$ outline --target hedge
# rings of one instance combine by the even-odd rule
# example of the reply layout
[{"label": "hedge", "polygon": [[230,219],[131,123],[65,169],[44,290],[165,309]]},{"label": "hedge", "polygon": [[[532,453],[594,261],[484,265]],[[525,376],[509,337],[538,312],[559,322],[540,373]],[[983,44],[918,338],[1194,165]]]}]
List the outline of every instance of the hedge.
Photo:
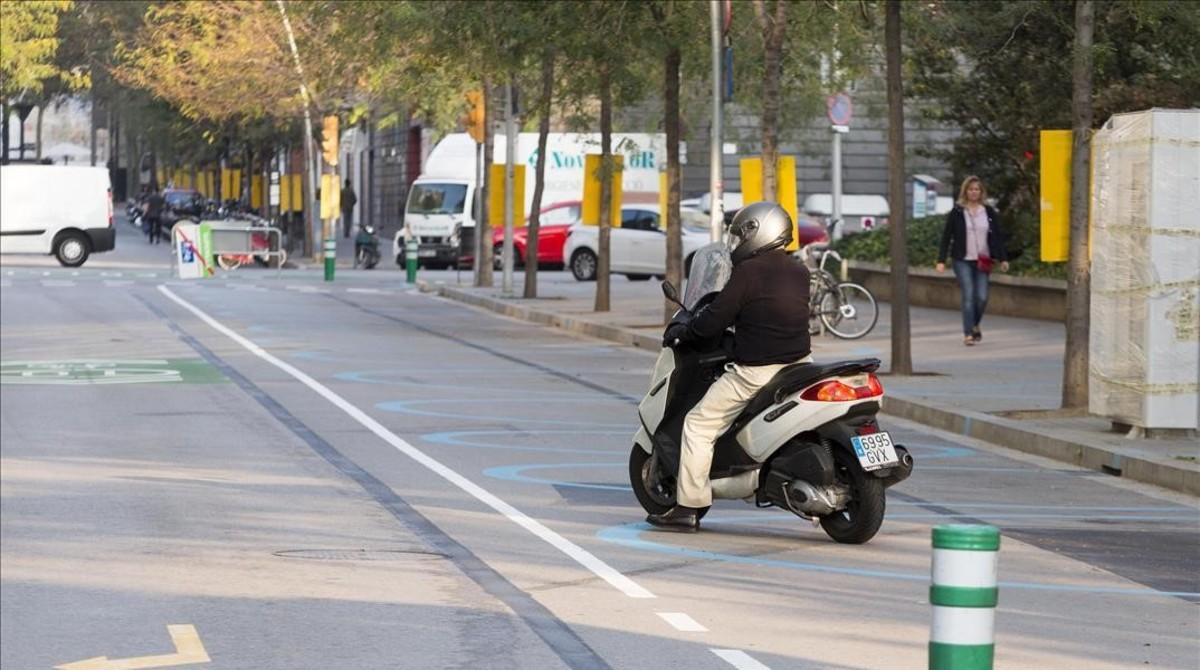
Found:
[{"label": "hedge", "polygon": [[[1044,263],[1039,260],[1037,229],[1029,220],[1018,219],[1011,228],[1007,245],[1010,261],[1010,274],[1022,276],[1066,279],[1066,263]],[[916,219],[905,223],[909,266],[932,268],[936,264],[938,247],[945,220],[944,214]],[[890,230],[887,226],[868,231],[847,235],[834,244],[834,248],[845,258],[890,265]]]}]

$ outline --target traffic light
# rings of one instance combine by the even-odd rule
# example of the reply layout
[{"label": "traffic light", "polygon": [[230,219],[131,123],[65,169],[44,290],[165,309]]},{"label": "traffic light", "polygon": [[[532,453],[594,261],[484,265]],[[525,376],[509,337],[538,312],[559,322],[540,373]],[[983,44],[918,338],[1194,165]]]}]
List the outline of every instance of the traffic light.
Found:
[{"label": "traffic light", "polygon": [[338,166],[338,129],[339,127],[337,115],[330,115],[323,118],[322,139],[322,153],[324,161],[327,165],[334,166]]},{"label": "traffic light", "polygon": [[468,112],[464,119],[464,124],[469,135],[478,143],[483,143],[485,139],[486,117],[483,93],[476,90],[465,93],[468,104]]}]

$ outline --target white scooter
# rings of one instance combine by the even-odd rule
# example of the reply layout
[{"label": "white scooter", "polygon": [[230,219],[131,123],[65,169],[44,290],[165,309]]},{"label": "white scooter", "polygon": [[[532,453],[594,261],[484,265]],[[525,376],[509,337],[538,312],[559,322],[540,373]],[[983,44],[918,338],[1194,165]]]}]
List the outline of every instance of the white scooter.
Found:
[{"label": "white scooter", "polygon": [[[889,434],[880,430],[876,418],[884,391],[876,374],[878,358],[822,364],[796,364],[785,367],[758,392],[728,430],[717,440],[710,476],[714,498],[743,499],[760,507],[780,507],[821,526],[836,542],[858,544],[869,541],[881,526],[885,510],[885,489],[909,477],[914,463],[906,448],[894,444]],[[639,503],[649,513],[662,513],[674,506],[684,417],[732,360],[732,332],[710,341],[683,344],[661,350],[648,391],[638,408],[641,425],[635,436],[629,464],[631,484]],[[671,323],[683,322],[705,307],[728,280],[732,267],[726,246],[716,242],[695,252],[684,301],[680,302],[675,287],[663,281],[664,294],[681,307]]]}]

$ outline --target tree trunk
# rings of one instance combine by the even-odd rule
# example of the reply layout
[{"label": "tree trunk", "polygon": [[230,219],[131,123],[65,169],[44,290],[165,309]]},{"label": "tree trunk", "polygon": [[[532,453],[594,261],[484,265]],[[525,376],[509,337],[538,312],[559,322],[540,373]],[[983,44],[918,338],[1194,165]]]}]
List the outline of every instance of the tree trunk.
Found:
[{"label": "tree trunk", "polygon": [[127,123],[126,142],[127,169],[126,176],[126,199],[136,198],[140,191],[140,143],[138,133],[133,130],[133,123]]},{"label": "tree trunk", "polygon": [[[680,80],[681,50],[678,44],[672,44],[666,54],[664,87],[665,115],[664,123],[667,147],[667,211],[663,213],[666,224],[666,279],[677,288],[682,288],[682,239],[680,215],[681,188],[680,179],[681,168],[679,151],[680,137]],[[678,308],[675,304],[664,298],[664,322],[668,321]]]},{"label": "tree trunk", "polygon": [[887,0],[885,34],[889,131],[888,135],[889,213],[891,272],[891,373],[907,375],[913,372],[911,349],[908,295],[908,265],[905,230],[905,155],[901,47],[901,0]]},{"label": "tree trunk", "polygon": [[785,34],[787,2],[776,0],[770,12],[764,7],[763,0],[756,0],[755,7],[762,31],[764,47],[763,95],[763,110],[761,120],[762,148],[762,177],[763,199],[777,202],[778,123],[780,106],[780,91],[782,75],[782,47]]},{"label": "tree trunk", "polygon": [[37,106],[35,138],[36,147],[35,152],[35,158],[39,163],[43,155],[43,144],[42,140],[43,134],[43,114],[45,101]]},{"label": "tree trunk", "polygon": [[554,51],[548,48],[543,51],[542,59],[542,86],[539,115],[538,158],[536,168],[535,182],[527,236],[525,264],[525,277],[523,298],[537,298],[537,283],[540,219],[540,212],[544,188],[546,157],[549,130],[554,78]]},{"label": "tree trunk", "polygon": [[0,147],[2,147],[2,154],[0,154],[0,163],[6,164],[9,159],[9,118],[12,112],[11,108],[6,102],[2,107],[0,123]]},{"label": "tree trunk", "polygon": [[610,280],[609,263],[611,228],[611,198],[614,174],[611,147],[612,122],[611,117],[612,98],[610,73],[606,65],[602,65],[600,75],[600,119],[602,140],[601,179],[600,191],[598,256],[596,274],[596,292],[594,309],[598,312],[610,311]]},{"label": "tree trunk", "polygon": [[[98,157],[97,154],[98,132],[96,114],[97,116],[97,104],[94,95],[91,100],[90,119],[90,166],[96,166]],[[5,132],[6,141],[7,143],[7,129]],[[5,157],[7,160],[7,152]]]},{"label": "tree trunk", "polygon": [[480,217],[476,224],[476,246],[479,259],[479,271],[476,285],[482,287],[492,287],[494,283],[492,237],[488,208],[488,199],[491,187],[491,167],[494,155],[493,150],[494,137],[492,131],[493,99],[490,79],[485,77],[482,83],[485,113],[483,175],[482,187],[477,190],[476,196],[481,199]]},{"label": "tree trunk", "polygon": [[1090,271],[1088,255],[1089,167],[1091,131],[1093,115],[1092,99],[1094,6],[1092,0],[1075,0],[1075,34],[1072,75],[1072,116],[1073,138],[1071,177],[1070,230],[1067,290],[1066,338],[1064,359],[1062,404],[1064,408],[1085,408],[1088,404],[1088,384],[1090,311]]}]

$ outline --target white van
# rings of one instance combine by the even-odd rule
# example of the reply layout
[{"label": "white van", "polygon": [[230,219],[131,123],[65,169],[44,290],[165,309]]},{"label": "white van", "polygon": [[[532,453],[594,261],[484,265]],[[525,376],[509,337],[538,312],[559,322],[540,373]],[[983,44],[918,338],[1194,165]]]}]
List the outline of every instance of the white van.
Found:
[{"label": "white van", "polygon": [[116,246],[111,189],[108,170],[100,167],[19,164],[0,166],[0,253],[53,254],[63,266],[77,267],[83,264],[91,253],[110,251]]},{"label": "white van", "polygon": [[[427,157],[422,173],[413,184],[405,207],[404,224],[394,236],[396,263],[403,265],[405,261],[405,245],[409,230],[417,238],[419,263],[426,268],[450,267],[474,252],[476,144],[466,133],[452,133],[440,140]],[[550,133],[548,139],[543,204],[581,200],[584,181],[584,155],[599,152],[600,134]],[[659,183],[659,166],[666,160],[665,135],[613,133],[612,149],[625,154],[622,184],[625,202],[657,202]],[[519,133],[517,139],[516,163],[526,166],[524,216],[517,217],[517,227],[528,217],[533,197],[537,160],[538,133]],[[506,156],[505,135],[497,135],[494,140],[493,163],[504,164]],[[503,221],[492,221],[492,227],[503,226]]]}]

